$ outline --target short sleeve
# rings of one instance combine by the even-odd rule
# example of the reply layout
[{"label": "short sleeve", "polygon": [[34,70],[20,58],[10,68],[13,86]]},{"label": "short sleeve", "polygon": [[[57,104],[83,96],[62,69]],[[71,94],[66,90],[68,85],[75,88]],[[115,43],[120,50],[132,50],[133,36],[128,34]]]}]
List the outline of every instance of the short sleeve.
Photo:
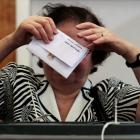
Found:
[{"label": "short sleeve", "polygon": [[97,84],[99,97],[100,97],[100,100],[106,112],[106,113],[110,119],[110,120],[114,120],[115,108],[115,97],[117,100],[117,108],[118,120],[121,121],[135,121],[136,115],[136,111],[138,102],[140,95],[140,87],[136,87],[125,83],[115,78],[112,78],[104,80]]}]

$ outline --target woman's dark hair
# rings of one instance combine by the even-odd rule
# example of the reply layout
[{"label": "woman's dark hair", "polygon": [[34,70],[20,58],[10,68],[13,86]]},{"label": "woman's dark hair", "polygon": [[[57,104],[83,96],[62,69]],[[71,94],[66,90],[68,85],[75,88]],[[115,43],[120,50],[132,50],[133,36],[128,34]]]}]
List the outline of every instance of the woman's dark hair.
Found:
[{"label": "woman's dark hair", "polygon": [[[56,26],[61,23],[68,20],[75,21],[79,23],[86,22],[91,22],[95,24],[103,27],[104,26],[95,15],[86,8],[79,7],[75,6],[68,6],[60,4],[49,4],[45,6],[44,5],[42,12],[42,16],[47,16],[52,18],[56,25]],[[94,65],[98,65],[102,63],[109,55],[109,53],[103,50],[96,50],[92,52],[92,62]],[[98,68],[92,68],[94,69],[90,72],[92,73],[98,70],[96,69]],[[38,62],[39,66],[41,67],[41,62]],[[103,45],[111,45],[106,43],[106,44]]]}]

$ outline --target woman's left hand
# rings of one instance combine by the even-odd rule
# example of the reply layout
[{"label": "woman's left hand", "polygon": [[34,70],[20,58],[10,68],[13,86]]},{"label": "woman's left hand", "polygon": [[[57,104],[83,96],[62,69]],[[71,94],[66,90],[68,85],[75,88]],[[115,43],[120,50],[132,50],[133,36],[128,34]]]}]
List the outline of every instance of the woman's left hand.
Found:
[{"label": "woman's left hand", "polygon": [[[75,27],[80,31],[77,33],[78,37],[84,38],[85,40],[89,41],[89,45],[87,47],[91,49],[92,50],[96,49],[100,49],[105,50],[109,52],[115,52],[120,55],[124,57],[125,59],[130,58],[130,56],[138,50],[139,52],[139,49],[132,44],[121,38],[117,36],[108,30],[107,28],[99,26],[90,22],[86,22],[79,24]],[[102,44],[106,44],[104,43],[108,43],[111,45],[100,45]],[[134,52],[131,51],[134,50]]]}]

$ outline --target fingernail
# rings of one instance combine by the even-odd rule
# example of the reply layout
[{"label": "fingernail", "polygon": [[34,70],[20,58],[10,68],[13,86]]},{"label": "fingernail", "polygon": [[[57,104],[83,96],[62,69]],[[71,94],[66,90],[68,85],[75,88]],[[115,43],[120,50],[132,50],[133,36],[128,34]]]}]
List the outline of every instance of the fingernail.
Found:
[{"label": "fingernail", "polygon": [[51,38],[53,41],[54,37],[54,36],[52,36]]},{"label": "fingernail", "polygon": [[58,33],[57,29],[53,31],[55,32],[53,33],[57,34]]},{"label": "fingernail", "polygon": [[49,38],[52,40],[55,38],[52,36]]},{"label": "fingernail", "polygon": [[51,42],[49,40],[45,40],[45,43],[49,44],[47,43]]}]

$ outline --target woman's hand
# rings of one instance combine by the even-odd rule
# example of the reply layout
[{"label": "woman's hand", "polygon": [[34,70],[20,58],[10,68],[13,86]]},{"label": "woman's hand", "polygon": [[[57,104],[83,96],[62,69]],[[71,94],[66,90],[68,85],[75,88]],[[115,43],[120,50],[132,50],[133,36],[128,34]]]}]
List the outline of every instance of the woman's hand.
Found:
[{"label": "woman's hand", "polygon": [[30,42],[31,41],[31,37],[33,36],[38,39],[41,40],[42,40],[47,43],[52,40],[53,40],[53,35],[57,33],[56,27],[52,19],[48,17],[38,16],[32,16],[30,17],[29,17],[22,22],[14,33],[13,32],[12,40],[14,43],[16,47],[18,47],[22,45],[24,45]]},{"label": "woman's hand", "polygon": [[[75,27],[80,30],[79,31],[77,35],[82,38],[83,38],[88,41],[89,41],[89,45],[87,47],[91,49],[92,50],[96,49],[100,49],[105,50],[111,52],[115,52],[120,55],[124,57],[127,61],[133,61],[135,58],[137,53],[140,52],[140,49],[136,47],[132,44],[121,38],[117,36],[104,27],[101,27],[95,24],[88,22],[86,22],[84,23],[79,24]],[[110,45],[101,45],[99,44],[104,44],[107,43],[112,44]]]},{"label": "woman's hand", "polygon": [[41,40],[42,40],[47,43],[52,40],[53,40],[53,35],[57,33],[56,27],[52,19],[48,17],[36,16],[31,16],[23,21],[19,26],[16,31],[12,33],[0,40],[0,62],[9,54],[17,48],[23,45],[27,44],[31,41],[31,37],[33,36],[38,39]]}]

